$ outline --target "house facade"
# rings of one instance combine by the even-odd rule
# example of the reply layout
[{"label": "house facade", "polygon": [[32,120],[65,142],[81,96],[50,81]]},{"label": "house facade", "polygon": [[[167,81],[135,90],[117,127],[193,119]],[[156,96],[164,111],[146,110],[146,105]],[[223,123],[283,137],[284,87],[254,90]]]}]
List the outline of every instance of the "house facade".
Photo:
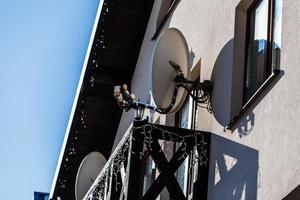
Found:
[{"label": "house facade", "polygon": [[[154,0],[148,8],[149,16],[142,22],[147,25],[139,30],[143,36],[139,48],[134,49],[138,52],[134,63],[131,76],[117,71],[121,69],[117,67],[113,73],[117,74],[118,81],[110,83],[117,85],[125,83],[130,84],[130,92],[147,104],[155,105],[151,91],[152,83],[152,69],[154,53],[162,35],[167,31],[174,30],[181,33],[188,46],[189,67],[192,80],[200,82],[208,79],[213,83],[213,87],[208,104],[202,105],[195,104],[191,97],[187,96],[181,108],[175,113],[166,115],[145,110],[145,115],[150,123],[199,131],[210,134],[208,150],[207,176],[199,176],[195,178],[195,172],[192,155],[187,156],[174,174],[179,186],[186,199],[192,199],[195,191],[194,182],[201,179],[206,189],[205,199],[264,199],[283,199],[300,184],[300,145],[298,133],[300,126],[298,118],[300,111],[300,94],[297,83],[300,76],[300,60],[298,54],[300,50],[300,2],[293,0],[200,0],[196,1],[170,0]],[[134,111],[122,112],[121,117],[114,121],[114,141],[109,143],[108,152],[102,152],[110,163],[109,157],[120,148],[120,144],[130,129],[135,116]],[[143,166],[142,192],[144,195],[162,171],[151,158],[145,158]],[[166,156],[171,158],[179,148],[175,141],[160,145]],[[175,199],[167,185],[155,199]],[[51,195],[54,200],[58,174],[53,183]],[[96,185],[101,183],[97,177],[88,194],[94,190]],[[135,176],[125,171],[122,176],[130,180],[130,176]],[[98,22],[103,15],[98,14],[95,25],[100,30]],[[91,45],[95,43],[96,36],[92,34]],[[110,194],[105,194],[102,198],[113,199]],[[90,61],[92,52],[91,48],[86,59]],[[99,13],[103,12],[103,6],[99,6]],[[78,104],[78,99],[74,100],[75,108]],[[112,186],[104,182],[106,189]],[[70,116],[71,124],[74,120],[74,116]],[[104,4],[111,1],[107,0],[99,3]],[[85,195],[86,200],[92,196]],[[86,61],[84,68],[89,66]]]}]

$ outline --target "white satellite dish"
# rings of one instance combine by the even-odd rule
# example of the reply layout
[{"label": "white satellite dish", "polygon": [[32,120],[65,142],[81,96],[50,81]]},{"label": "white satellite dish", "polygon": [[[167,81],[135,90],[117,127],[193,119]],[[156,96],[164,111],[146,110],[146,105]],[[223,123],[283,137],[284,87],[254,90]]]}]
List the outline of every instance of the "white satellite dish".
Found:
[{"label": "white satellite dish", "polygon": [[80,200],[84,198],[85,195],[94,182],[101,170],[104,166],[106,162],[106,160],[104,156],[100,153],[95,151],[96,152],[92,152],[85,157],[81,163],[76,176],[75,187],[75,196],[76,200]]},{"label": "white satellite dish", "polygon": [[[155,103],[158,109],[162,110],[165,109],[172,104],[172,101],[174,94],[175,83],[174,80],[178,73],[169,63],[171,61],[179,65],[185,78],[189,79],[190,75],[189,66],[189,55],[188,46],[186,41],[182,33],[178,29],[172,28],[164,32],[160,37],[157,44],[153,59],[152,72],[152,86],[151,90],[153,97]],[[184,88],[180,87],[177,93],[175,102],[168,114],[174,113],[181,107],[184,102],[187,92]]]}]

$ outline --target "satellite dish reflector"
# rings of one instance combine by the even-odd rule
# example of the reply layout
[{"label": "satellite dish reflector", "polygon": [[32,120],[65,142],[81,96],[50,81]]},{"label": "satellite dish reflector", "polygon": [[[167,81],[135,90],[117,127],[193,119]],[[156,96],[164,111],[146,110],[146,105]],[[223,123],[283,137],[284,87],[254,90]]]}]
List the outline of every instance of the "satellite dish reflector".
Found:
[{"label": "satellite dish reflector", "polygon": [[170,106],[172,103],[174,98],[177,98],[173,106],[168,112],[168,114],[175,113],[183,104],[187,94],[187,92],[184,88],[180,87],[177,92],[176,97],[174,94],[175,83],[174,80],[178,73],[175,68],[171,66],[170,61],[177,64],[181,69],[184,76],[187,80],[190,76],[189,65],[189,52],[188,48],[187,43],[182,33],[178,29],[173,28],[169,29],[161,35],[156,46],[156,48],[153,59],[152,72],[152,86],[151,90],[153,97],[155,103],[158,109],[163,110]]},{"label": "satellite dish reflector", "polygon": [[76,200],[80,200],[84,198],[85,195],[94,182],[96,178],[104,166],[106,162],[106,160],[104,156],[100,153],[95,151],[96,152],[92,152],[85,157],[81,163],[76,176],[75,187],[75,194]]}]

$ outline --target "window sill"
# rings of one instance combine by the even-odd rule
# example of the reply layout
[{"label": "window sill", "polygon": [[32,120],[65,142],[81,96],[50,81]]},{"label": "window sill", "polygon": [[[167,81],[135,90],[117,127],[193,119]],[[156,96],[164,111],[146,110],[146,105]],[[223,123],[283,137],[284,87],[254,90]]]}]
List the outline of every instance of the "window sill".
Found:
[{"label": "window sill", "polygon": [[232,130],[233,127],[243,116],[251,107],[262,94],[274,80],[278,77],[283,74],[283,71],[278,69],[275,69],[268,79],[266,80],[256,92],[246,103],[242,108],[232,119],[228,124],[228,125],[224,127],[224,131],[228,130]]}]

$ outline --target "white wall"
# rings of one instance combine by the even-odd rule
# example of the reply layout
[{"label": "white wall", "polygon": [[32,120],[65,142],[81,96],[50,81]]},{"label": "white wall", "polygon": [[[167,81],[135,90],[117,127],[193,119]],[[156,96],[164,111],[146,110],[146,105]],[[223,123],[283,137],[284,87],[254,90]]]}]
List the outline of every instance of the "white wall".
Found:
[{"label": "white wall", "polygon": [[[166,26],[178,28],[185,35],[192,56],[194,54],[193,65],[201,59],[201,80],[213,78],[215,85],[213,96],[213,116],[203,109],[199,113],[197,125],[197,129],[213,132],[212,141],[209,192],[209,199],[234,199],[253,199],[272,200],[281,199],[285,196],[300,183],[300,140],[298,134],[300,127],[299,117],[300,113],[300,93],[298,81],[300,80],[300,61],[299,57],[300,47],[300,1],[294,0],[283,0],[283,16],[281,62],[281,69],[285,72],[277,81],[273,82],[271,87],[263,93],[262,97],[255,104],[237,123],[232,131],[223,132],[223,128],[230,118],[231,106],[231,80],[237,77],[232,77],[233,54],[234,42],[240,41],[234,41],[235,9],[240,0],[190,0],[188,1],[181,1]],[[155,43],[150,41],[156,29],[156,19],[161,0],[157,0],[152,13],[132,83],[132,92],[146,101],[150,101],[150,69]],[[117,143],[133,118],[133,113],[123,115],[119,128]]]}]

